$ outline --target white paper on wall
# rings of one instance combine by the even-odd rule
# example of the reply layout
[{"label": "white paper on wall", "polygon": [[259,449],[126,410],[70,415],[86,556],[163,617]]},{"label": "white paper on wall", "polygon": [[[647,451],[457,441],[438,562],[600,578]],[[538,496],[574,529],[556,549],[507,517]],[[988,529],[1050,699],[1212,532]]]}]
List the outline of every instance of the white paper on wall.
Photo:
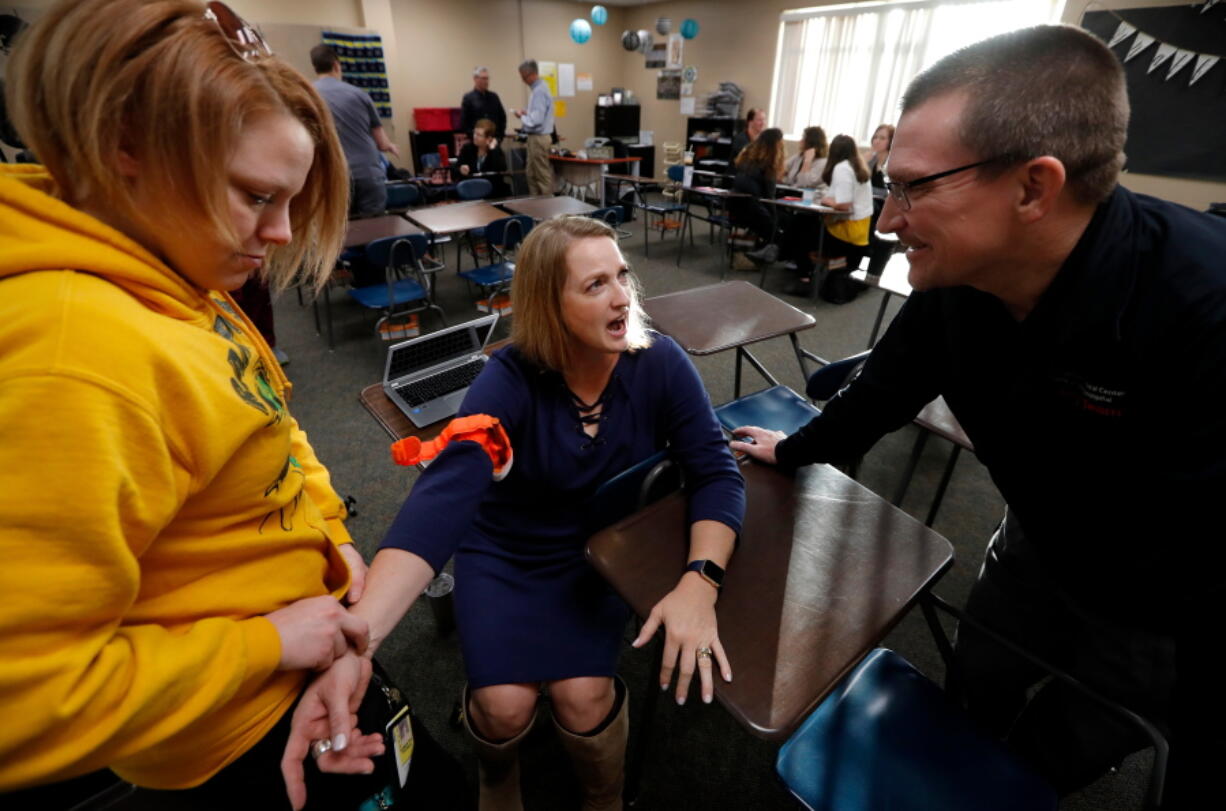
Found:
[{"label": "white paper on wall", "polygon": [[1151,73],[1171,58],[1176,50],[1174,46],[1164,43],[1159,43],[1154,57],[1146,73]]},{"label": "white paper on wall", "polygon": [[1130,61],[1146,49],[1155,42],[1155,38],[1149,35],[1138,32],[1124,60],[1126,62]]},{"label": "white paper on wall", "polygon": [[561,97],[573,97],[575,94],[575,65],[572,63],[559,63],[558,68],[558,95]]},{"label": "white paper on wall", "polygon": [[1196,60],[1189,83],[1189,86],[1193,85],[1200,79],[1219,61],[1220,57],[1207,54],[1198,54]]},{"label": "white paper on wall", "polygon": [[1108,44],[1109,47],[1113,47],[1119,44],[1135,33],[1137,29],[1126,22],[1121,21],[1114,34]]}]

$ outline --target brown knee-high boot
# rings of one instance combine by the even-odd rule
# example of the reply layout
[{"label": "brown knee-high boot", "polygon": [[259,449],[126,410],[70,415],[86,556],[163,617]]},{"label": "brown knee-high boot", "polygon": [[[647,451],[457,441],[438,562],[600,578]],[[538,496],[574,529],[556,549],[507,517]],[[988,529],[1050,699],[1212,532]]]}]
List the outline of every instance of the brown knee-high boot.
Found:
[{"label": "brown knee-high boot", "polygon": [[536,718],[535,710],[526,727],[511,739],[495,743],[485,738],[476,728],[471,719],[469,711],[469,691],[466,684],[462,694],[464,727],[472,740],[478,757],[479,769],[479,811],[524,811],[520,788],[519,745],[531,729]]},{"label": "brown knee-high boot", "polygon": [[555,716],[554,723],[562,743],[572,760],[584,793],[583,811],[619,811],[623,808],[622,794],[623,790],[625,757],[628,733],[628,691],[619,677],[615,677],[616,698],[610,715],[590,733],[577,734],[563,727]]}]

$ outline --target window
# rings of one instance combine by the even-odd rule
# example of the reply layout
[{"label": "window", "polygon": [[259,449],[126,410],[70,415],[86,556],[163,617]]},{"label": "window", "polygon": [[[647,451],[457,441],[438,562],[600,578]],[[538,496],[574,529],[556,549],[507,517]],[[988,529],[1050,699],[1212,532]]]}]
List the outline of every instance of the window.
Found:
[{"label": "window", "polygon": [[839,133],[849,134],[862,144],[867,144],[876,125],[897,122],[899,100],[909,81],[922,70],[958,48],[993,35],[1031,25],[1059,21],[1063,0],[939,0],[932,2],[896,3],[865,3],[785,12],[781,17],[770,116],[790,139],[799,139],[805,126],[820,125],[830,138]]}]

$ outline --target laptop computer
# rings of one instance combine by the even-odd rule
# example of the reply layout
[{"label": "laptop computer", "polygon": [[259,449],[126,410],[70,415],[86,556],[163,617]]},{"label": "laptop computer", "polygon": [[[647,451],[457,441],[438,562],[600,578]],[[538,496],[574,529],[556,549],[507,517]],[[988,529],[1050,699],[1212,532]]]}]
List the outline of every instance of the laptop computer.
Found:
[{"label": "laptop computer", "polygon": [[488,360],[483,350],[492,335],[499,315],[492,314],[396,344],[388,348],[383,385],[385,393],[405,414],[415,426],[421,428],[455,415],[469,386]]}]

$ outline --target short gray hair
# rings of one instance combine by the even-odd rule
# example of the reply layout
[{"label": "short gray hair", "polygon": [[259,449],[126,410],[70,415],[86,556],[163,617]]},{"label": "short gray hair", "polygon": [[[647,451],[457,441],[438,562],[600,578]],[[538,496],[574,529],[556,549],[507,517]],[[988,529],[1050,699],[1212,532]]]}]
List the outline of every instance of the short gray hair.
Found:
[{"label": "short gray hair", "polygon": [[994,36],[956,51],[935,63],[912,81],[901,100],[903,114],[933,98],[963,91],[968,96],[959,127],[960,141],[982,159],[1001,159],[980,171],[1002,172],[1010,164],[1052,155],[1064,164],[1069,191],[1078,202],[1097,205],[1113,191],[1124,162],[1124,148],[1130,111],[1122,65],[1112,51],[1096,36],[1069,25],[1040,25]]},{"label": "short gray hair", "polygon": [[475,78],[480,74],[484,72],[488,74],[488,69],[484,66],[478,66],[473,69],[472,76]]},{"label": "short gray hair", "polygon": [[522,74],[539,74],[539,67],[537,61],[534,59],[528,59],[519,64],[518,71]]}]

